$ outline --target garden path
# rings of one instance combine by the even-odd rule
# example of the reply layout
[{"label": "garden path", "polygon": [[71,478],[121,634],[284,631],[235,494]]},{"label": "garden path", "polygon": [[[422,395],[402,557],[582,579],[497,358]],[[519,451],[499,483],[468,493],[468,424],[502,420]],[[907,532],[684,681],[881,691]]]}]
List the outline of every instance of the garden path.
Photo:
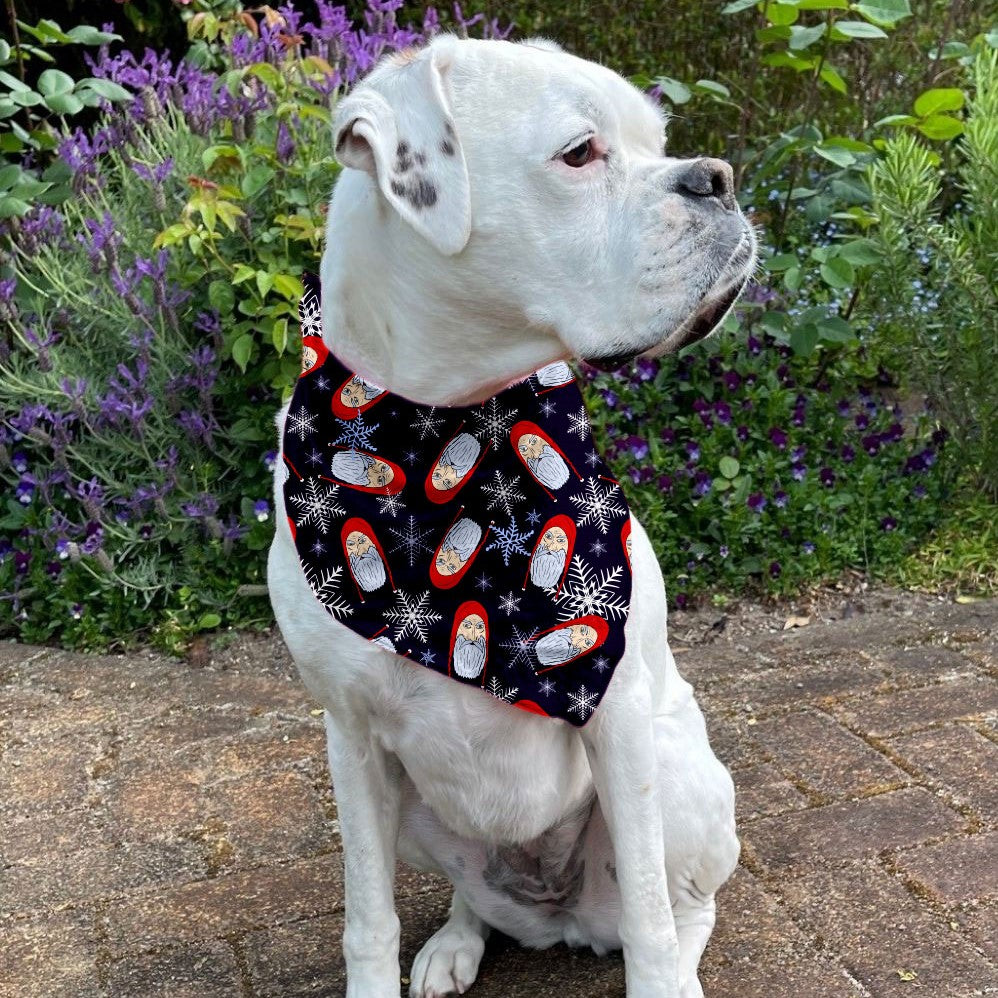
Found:
[{"label": "garden path", "polygon": [[[198,648],[186,664],[151,653],[95,657],[0,642],[0,994],[6,998],[339,996],[343,993],[341,881],[335,804],[327,787],[319,714],[274,636],[241,636],[223,649]],[[884,590],[855,596],[827,594],[809,604],[755,605],[674,615],[671,628],[680,668],[698,689],[718,753],[736,777],[743,863],[719,897],[719,922],[701,968],[708,998],[962,998],[998,990],[998,599],[966,604]],[[494,937],[483,960],[477,998],[622,995],[622,961],[559,948],[541,956]],[[400,872],[397,889],[406,969],[421,941],[443,921],[449,896],[437,879]],[[810,617],[806,627],[781,629],[791,615]]]}]

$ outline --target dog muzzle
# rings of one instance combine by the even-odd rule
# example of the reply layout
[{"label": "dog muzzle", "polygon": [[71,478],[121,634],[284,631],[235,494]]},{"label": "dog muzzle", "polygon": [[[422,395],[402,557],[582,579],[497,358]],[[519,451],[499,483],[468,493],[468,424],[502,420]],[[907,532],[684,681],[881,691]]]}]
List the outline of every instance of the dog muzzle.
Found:
[{"label": "dog muzzle", "polygon": [[524,710],[581,725],[589,719],[605,693],[624,650],[631,589],[629,510],[624,495],[593,443],[590,421],[576,380],[566,363],[551,364],[479,405],[455,407],[423,406],[362,378],[339,363],[322,338],[319,279],[306,274],[301,312],[303,364],[283,428],[283,491],[290,529],[306,579],[317,599],[336,620],[384,649]]}]

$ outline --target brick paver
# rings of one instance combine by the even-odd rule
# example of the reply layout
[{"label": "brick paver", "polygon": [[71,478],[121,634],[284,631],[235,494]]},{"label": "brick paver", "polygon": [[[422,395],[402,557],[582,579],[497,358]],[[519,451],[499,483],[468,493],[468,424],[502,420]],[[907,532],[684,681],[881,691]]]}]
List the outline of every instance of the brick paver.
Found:
[{"label": "brick paver", "polygon": [[[150,653],[98,657],[0,642],[0,998],[284,998],[342,996],[345,984],[341,945],[343,903],[336,806],[326,776],[321,718],[275,637],[244,635],[185,664]],[[778,610],[756,611],[738,629],[720,626],[711,614],[676,614],[669,625],[679,667],[697,688],[716,750],[734,774],[744,862],[718,897],[718,924],[701,966],[706,998],[963,998],[998,993],[998,600],[963,605],[886,590],[859,612],[845,601],[797,630],[782,631]],[[539,955],[494,935],[472,994],[487,998],[623,996],[623,965],[619,954],[603,958],[561,946]],[[403,975],[422,942],[447,917],[447,883],[400,867],[395,891],[402,927]]]}]

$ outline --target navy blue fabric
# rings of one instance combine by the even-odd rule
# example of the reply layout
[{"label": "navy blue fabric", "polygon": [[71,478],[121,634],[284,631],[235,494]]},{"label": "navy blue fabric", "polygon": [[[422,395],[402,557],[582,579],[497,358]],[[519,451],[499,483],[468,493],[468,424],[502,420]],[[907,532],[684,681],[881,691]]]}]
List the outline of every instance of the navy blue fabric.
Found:
[{"label": "navy blue fabric", "polygon": [[622,491],[594,447],[589,419],[576,381],[566,364],[552,364],[477,406],[439,407],[423,406],[364,381],[342,365],[322,341],[319,280],[307,274],[302,304],[303,366],[283,429],[284,499],[301,565],[315,596],[335,619],[389,650],[522,709],[581,725],[592,716],[622,655],[631,589],[629,512]]}]

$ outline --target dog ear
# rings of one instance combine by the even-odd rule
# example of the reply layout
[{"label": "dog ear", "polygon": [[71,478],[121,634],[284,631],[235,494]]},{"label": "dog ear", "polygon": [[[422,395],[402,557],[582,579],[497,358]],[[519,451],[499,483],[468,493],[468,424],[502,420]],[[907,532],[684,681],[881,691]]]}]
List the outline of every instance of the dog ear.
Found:
[{"label": "dog ear", "polygon": [[466,246],[471,226],[470,189],[467,167],[445,89],[445,77],[453,61],[453,45],[434,43],[419,52],[406,51],[388,59],[386,67],[375,71],[339,103],[334,122],[335,155],[343,166],[366,171],[376,182],[382,194],[404,220],[446,256],[456,254]]}]

